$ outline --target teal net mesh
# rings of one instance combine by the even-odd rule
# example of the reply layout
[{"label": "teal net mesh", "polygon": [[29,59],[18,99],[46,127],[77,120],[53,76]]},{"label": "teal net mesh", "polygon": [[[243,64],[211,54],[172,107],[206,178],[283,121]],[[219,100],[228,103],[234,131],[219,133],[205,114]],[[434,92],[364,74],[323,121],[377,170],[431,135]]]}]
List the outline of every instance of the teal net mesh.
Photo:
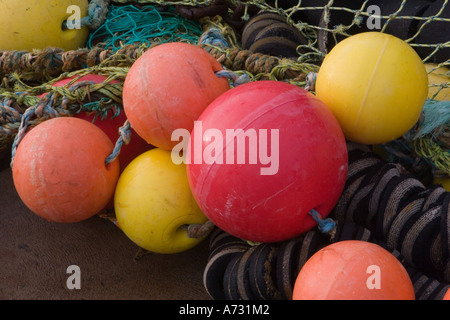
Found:
[{"label": "teal net mesh", "polygon": [[125,45],[136,43],[141,43],[150,46],[151,43],[161,43],[174,41],[181,42],[196,43],[202,32],[201,25],[195,21],[182,18],[174,12],[174,8],[170,7],[167,11],[160,11],[155,6],[149,5],[138,8],[133,5],[129,5],[121,6],[111,5],[105,22],[97,29],[91,33],[88,42],[88,47],[91,48],[97,45],[102,45],[104,48],[116,50]]}]

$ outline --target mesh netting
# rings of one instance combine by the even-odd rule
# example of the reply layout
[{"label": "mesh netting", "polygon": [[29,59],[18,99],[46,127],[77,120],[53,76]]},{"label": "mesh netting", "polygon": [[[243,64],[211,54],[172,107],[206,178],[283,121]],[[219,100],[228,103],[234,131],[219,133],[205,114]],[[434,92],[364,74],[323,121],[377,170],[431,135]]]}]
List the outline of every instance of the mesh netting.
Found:
[{"label": "mesh netting", "polygon": [[[226,14],[231,17],[245,21],[251,18],[252,9],[256,8],[263,11],[275,12],[282,16],[305,36],[308,42],[299,46],[299,50],[306,48],[310,49],[322,58],[337,42],[344,38],[359,32],[375,30],[392,34],[404,40],[417,50],[425,62],[449,63],[450,37],[450,7],[447,0],[436,1],[402,0],[383,1],[379,0],[357,0],[351,1],[339,0],[298,0],[276,1],[258,1],[254,0],[244,1],[194,1],[190,0],[180,1],[163,1],[139,0],[133,2],[140,3],[167,4],[193,6],[223,6],[225,2],[229,8]],[[123,0],[115,0],[114,3],[125,3],[130,2]],[[300,57],[300,61],[311,58],[309,53],[306,57]],[[235,15],[236,9],[241,14]]]},{"label": "mesh netting", "polygon": [[98,44],[107,49],[111,48],[115,51],[126,45],[136,43],[141,43],[149,46],[153,43],[180,42],[196,43],[202,33],[202,29],[199,23],[193,20],[181,19],[174,11],[174,7],[170,7],[164,11],[158,10],[155,6],[149,5],[138,8],[133,5],[126,5],[122,6],[110,5],[106,20],[101,26],[91,33],[87,45],[90,49]]},{"label": "mesh netting", "polygon": [[[6,150],[17,132],[24,112],[31,107],[38,112],[33,124],[49,118],[40,114],[47,108],[36,108],[36,103],[45,103],[36,97],[47,90],[58,91],[50,85],[57,79],[84,73],[102,73],[109,76],[109,81],[97,86],[79,87],[80,95],[55,92],[55,101],[62,101],[64,96],[64,103],[53,103],[53,108],[58,110],[57,114],[73,114],[74,110],[92,110],[104,116],[107,110],[120,110],[122,82],[127,70],[137,58],[151,46],[170,41],[180,41],[198,44],[210,53],[226,68],[238,74],[244,74],[253,81],[266,79],[286,81],[310,90],[321,62],[334,44],[355,33],[373,30],[391,33],[403,39],[416,49],[426,64],[428,72],[437,74],[438,80],[430,84],[431,99],[441,95],[445,101],[449,85],[448,65],[450,8],[447,0],[431,1],[400,0],[394,1],[369,0],[349,1],[223,1],[154,1],[148,0],[126,1],[91,0],[89,17],[83,18],[92,31],[86,48],[69,51],[51,48],[36,52],[16,51],[0,51],[0,73],[4,77],[0,92],[3,101],[0,134],[0,151]],[[385,147],[391,157],[413,163],[415,167],[428,167],[411,158],[411,154],[420,155],[420,159],[433,165],[436,173],[440,175],[448,174],[450,155],[448,151],[448,107],[446,102],[440,104],[438,108],[429,108],[431,102],[425,106],[423,119],[415,129],[416,135],[409,135],[411,139]],[[294,45],[297,56],[286,58],[251,51],[242,47],[243,31],[260,11],[274,12],[301,34],[301,42]],[[95,101],[83,101],[80,97],[87,97],[86,92],[99,91],[100,98]],[[110,84],[111,79],[119,80],[119,84]],[[437,118],[444,121],[430,121]]]}]

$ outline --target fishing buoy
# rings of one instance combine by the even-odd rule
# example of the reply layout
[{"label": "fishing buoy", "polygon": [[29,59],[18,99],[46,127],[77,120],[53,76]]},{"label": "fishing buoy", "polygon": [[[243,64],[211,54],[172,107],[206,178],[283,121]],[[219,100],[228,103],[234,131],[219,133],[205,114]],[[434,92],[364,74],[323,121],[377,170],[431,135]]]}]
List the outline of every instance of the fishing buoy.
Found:
[{"label": "fishing buoy", "polygon": [[186,176],[186,166],[182,164],[177,165],[172,162],[170,151],[155,148],[140,155],[129,164],[121,175],[117,184],[114,200],[116,217],[119,226],[130,239],[139,246],[151,252],[164,253],[175,253],[185,251],[199,244],[204,238],[190,238],[183,226],[205,223],[207,219],[198,206],[193,197]]},{"label": "fishing buoy", "polygon": [[[85,112],[75,115],[75,117],[88,121],[94,124],[104,131],[114,144],[120,137],[119,130],[124,124],[127,119],[125,114],[122,109],[117,116],[110,115],[106,118],[102,119],[99,117],[95,118],[95,114],[89,114]],[[130,141],[128,145],[124,143],[121,147],[118,157],[120,166],[120,173],[124,170],[129,163],[139,155],[155,147],[149,144],[144,140],[131,128]]]},{"label": "fishing buoy", "polygon": [[[120,127],[124,125],[127,118],[124,111],[121,109],[118,115],[108,114],[105,118],[95,117],[95,113],[88,113],[84,111],[75,115],[75,117],[88,121],[94,124],[104,131],[114,144],[116,143],[120,135],[119,132]],[[149,144],[137,134],[132,127],[130,130],[130,142],[127,144],[123,144],[118,157],[120,166],[121,173],[129,163],[140,154],[153,148],[153,146]],[[88,81],[94,83],[102,83],[108,78],[101,75],[89,74],[79,78],[75,83],[83,81]],[[74,77],[61,80],[53,84],[53,86],[61,86],[66,85],[72,81]],[[111,81],[112,84],[118,81]]]},{"label": "fishing buoy", "polygon": [[446,301],[450,300],[450,290],[449,288],[443,298],[443,300],[447,300]]},{"label": "fishing buoy", "polygon": [[446,176],[442,177],[436,177],[433,182],[436,184],[440,184],[443,188],[449,192],[450,192],[450,178],[449,176]]},{"label": "fishing buoy", "polygon": [[397,258],[379,245],[359,240],[345,240],[328,245],[310,257],[300,270],[295,282],[293,294],[293,300],[415,300],[415,294],[412,282],[406,270]]},{"label": "fishing buoy", "polygon": [[119,174],[119,162],[115,161],[105,165],[105,160],[113,150],[113,144],[103,131],[94,125],[84,120],[68,117],[56,118],[42,122],[28,132],[19,144],[14,158],[12,170],[14,183],[19,196],[31,211],[48,220],[58,222],[77,222],[88,218],[101,211],[112,197]]},{"label": "fishing buoy", "polygon": [[[118,140],[120,135],[119,130],[125,123],[127,119],[123,110],[120,110],[119,115],[113,115],[109,113],[103,118],[94,113],[90,113],[83,111],[74,115],[74,117],[88,121],[94,124],[104,132],[112,142],[114,145]],[[153,148],[135,132],[133,128],[130,128],[130,140],[128,144],[124,143],[121,147],[120,152],[117,158],[120,166],[120,174],[128,164],[136,157],[144,152]],[[88,74],[80,77],[75,76],[60,80],[51,85],[55,87],[65,86],[72,83],[87,82],[95,84],[103,82],[108,78],[104,76],[95,74]],[[113,208],[114,204],[112,196],[105,208]],[[44,93],[38,97],[42,97],[41,98],[49,93]],[[117,83],[114,79],[111,83]],[[78,79],[74,81],[75,78],[79,78]]]},{"label": "fishing buoy", "polygon": [[316,94],[332,111],[339,122],[346,137],[350,140],[364,144],[382,144],[393,140],[401,136],[411,129],[418,120],[428,94],[428,83],[426,70],[418,54],[405,42],[391,35],[375,32],[367,32],[349,37],[338,44],[333,49],[325,58],[317,76],[316,87]]},{"label": "fishing buoy", "polygon": [[[35,49],[43,49],[47,47],[57,47],[66,50],[72,50],[84,47],[88,37],[89,31],[87,27],[80,28],[76,24],[78,20],[88,15],[88,0],[39,0],[41,1],[27,0],[18,1],[10,0],[5,0],[0,2],[0,50],[22,50],[31,51]],[[75,22],[70,25],[71,29],[63,29],[63,22],[68,20]]]},{"label": "fishing buoy", "polygon": [[209,103],[229,88],[228,80],[216,76],[215,72],[222,70],[221,65],[208,53],[195,45],[178,42],[172,42],[159,45],[146,51],[132,66],[125,80],[123,92],[123,101],[125,112],[131,125],[140,136],[150,144],[169,151],[177,142],[172,141],[171,136],[174,130],[182,128],[191,131],[194,123]]},{"label": "fishing buoy", "polygon": [[[91,122],[104,131],[114,144],[116,143],[120,135],[119,130],[125,123],[127,119],[123,110],[120,110],[119,115],[108,113],[105,118],[98,116],[96,117],[95,113],[90,113],[83,111],[74,115],[74,117],[82,119]],[[121,173],[127,165],[136,157],[144,152],[154,148],[144,140],[131,127],[131,138],[129,144],[123,144],[118,157],[120,166]],[[75,76],[60,80],[52,84],[52,86],[57,87],[68,85],[76,78],[78,78],[74,83],[85,82],[89,82],[95,84],[102,83],[108,78],[104,76],[95,74],[89,74],[79,77]],[[118,82],[114,80],[110,84],[116,83]],[[47,95],[42,93],[41,97]]]},{"label": "fishing buoy", "polygon": [[247,240],[265,242],[281,241],[294,237],[318,224],[308,213],[314,208],[324,217],[330,212],[339,197],[344,185],[347,171],[347,151],[344,137],[340,127],[330,110],[320,100],[301,88],[287,83],[272,81],[258,81],[241,85],[224,93],[206,108],[195,125],[189,140],[187,159],[188,177],[192,191],[201,209],[210,220],[221,229],[237,237]]},{"label": "fishing buoy", "polygon": [[[85,112],[75,115],[75,117],[88,121],[101,129],[111,140],[115,144],[118,140],[120,135],[119,130],[124,124],[126,120],[126,116],[122,109],[118,116],[112,117],[110,114],[108,118],[102,119],[99,117],[95,118],[95,114],[89,114]],[[123,143],[121,147],[120,152],[117,158],[120,166],[120,173],[122,173],[132,160],[134,160],[137,156],[155,147],[151,146],[144,140],[131,128],[130,141],[128,144]],[[114,204],[113,195],[105,208],[113,208]]]}]

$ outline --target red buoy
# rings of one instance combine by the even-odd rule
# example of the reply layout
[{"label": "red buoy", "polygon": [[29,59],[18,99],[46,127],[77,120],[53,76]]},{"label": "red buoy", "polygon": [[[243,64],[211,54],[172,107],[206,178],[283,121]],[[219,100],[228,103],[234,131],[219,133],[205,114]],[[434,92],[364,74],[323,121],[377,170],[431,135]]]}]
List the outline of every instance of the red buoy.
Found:
[{"label": "red buoy", "polygon": [[104,132],[96,126],[84,120],[68,117],[61,117],[48,120],[41,123],[26,133],[17,148],[12,169],[14,184],[21,199],[30,210],[47,220],[59,222],[77,222],[88,218],[94,215],[104,208],[113,195],[119,174],[119,164],[117,160],[105,165],[105,160],[111,153],[114,145]]},{"label": "red buoy", "polygon": [[327,106],[310,93],[294,85],[273,81],[258,81],[241,85],[226,92],[211,103],[198,119],[190,137],[187,155],[188,178],[195,198],[206,216],[221,229],[241,239],[264,242],[284,241],[298,235],[318,225],[309,213],[313,208],[323,217],[327,216],[339,198],[344,186],[347,170],[347,147],[340,126]]},{"label": "red buoy", "polygon": [[192,130],[194,123],[208,104],[221,94],[229,89],[228,79],[216,77],[215,71],[223,70],[221,66],[211,55],[201,48],[191,44],[175,42],[158,45],[148,50],[132,65],[125,80],[123,92],[123,101],[125,112],[132,126],[140,136],[150,144],[169,151],[178,141],[172,141],[171,137],[174,130],[182,128]]}]

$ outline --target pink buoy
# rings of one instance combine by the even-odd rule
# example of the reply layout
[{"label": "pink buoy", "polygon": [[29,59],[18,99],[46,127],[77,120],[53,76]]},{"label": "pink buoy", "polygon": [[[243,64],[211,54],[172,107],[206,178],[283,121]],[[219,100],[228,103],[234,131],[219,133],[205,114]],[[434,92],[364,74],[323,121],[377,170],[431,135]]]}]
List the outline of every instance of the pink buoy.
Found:
[{"label": "pink buoy", "polygon": [[259,81],[241,85],[226,92],[213,101],[204,111],[194,126],[187,149],[187,169],[189,182],[195,198],[203,212],[213,223],[226,232],[246,240],[265,242],[283,241],[298,235],[316,226],[317,222],[309,212],[318,212],[322,219],[326,217],[339,199],[345,183],[347,171],[347,147],[342,131],[336,119],[326,105],[312,94],[294,85],[273,81]]}]

